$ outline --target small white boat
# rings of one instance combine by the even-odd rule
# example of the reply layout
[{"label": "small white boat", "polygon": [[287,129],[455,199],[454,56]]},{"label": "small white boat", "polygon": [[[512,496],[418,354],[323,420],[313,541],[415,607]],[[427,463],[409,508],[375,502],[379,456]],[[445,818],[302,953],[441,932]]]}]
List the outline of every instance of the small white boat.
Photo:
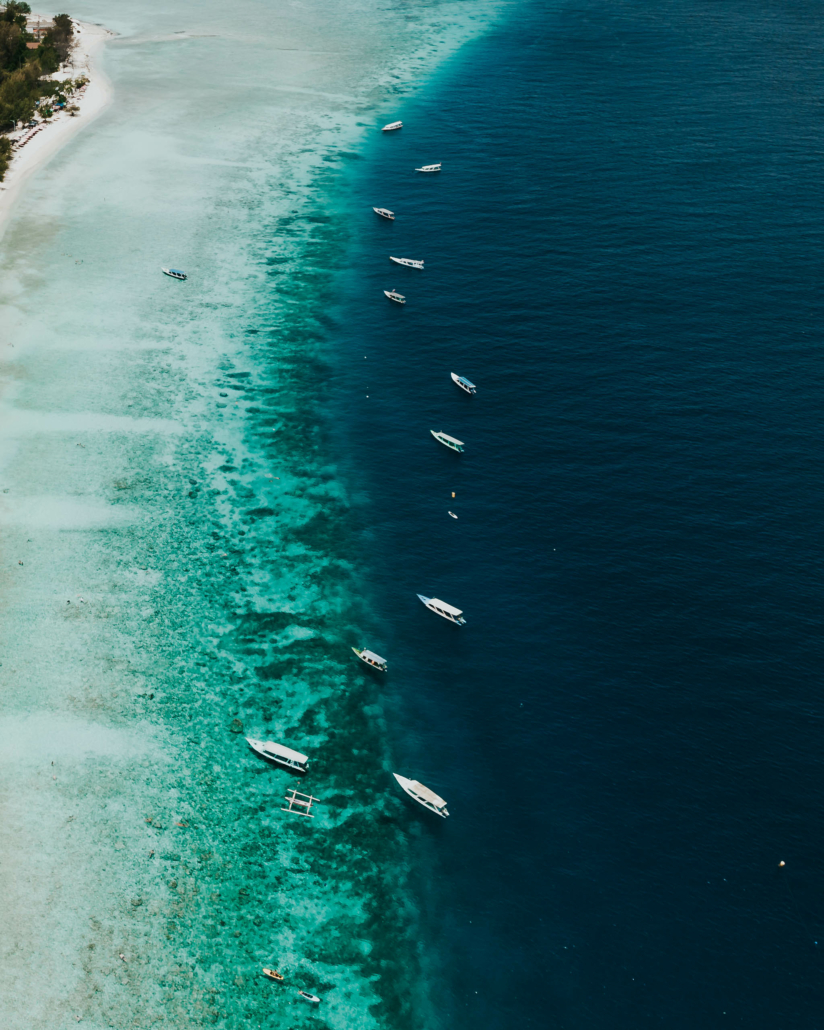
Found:
[{"label": "small white boat", "polygon": [[298,990],[299,996],[311,1004],[319,1004],[321,1000],[320,998],[314,995],[309,993],[302,990]]},{"label": "small white boat", "polygon": [[385,296],[392,301],[401,304],[405,304],[406,302],[405,296],[401,294],[394,290],[389,291],[384,291]]},{"label": "small white boat", "polygon": [[400,129],[403,125],[402,121],[394,121],[396,122],[389,123],[382,128],[382,132],[394,131]]},{"label": "small white boat", "polygon": [[430,610],[450,621],[458,625],[465,625],[466,620],[462,616],[462,611],[436,598],[429,598],[419,594],[417,595],[424,605]]},{"label": "small white boat", "polygon": [[373,207],[373,211],[380,216],[386,219],[391,220],[395,220],[395,213],[387,209],[383,208]]},{"label": "small white boat", "polygon": [[403,266],[422,270],[424,267],[424,260],[418,260],[405,258],[401,258],[390,256],[390,261]]},{"label": "small white boat", "polygon": [[370,650],[366,649],[359,649],[352,647],[353,652],[366,664],[381,671],[387,671],[387,661],[383,658]]},{"label": "small white boat", "polygon": [[466,378],[453,372],[451,375],[452,381],[463,390],[468,393],[474,395],[476,392],[476,386]]},{"label": "small white boat", "polygon": [[426,165],[415,169],[416,172],[427,173],[440,172],[442,168],[441,162],[436,164]]},{"label": "small white boat", "polygon": [[257,754],[266,759],[281,765],[293,771],[306,772],[308,764],[308,757],[280,744],[272,742],[263,742],[250,738],[246,738],[248,744]]},{"label": "small white boat", "polygon": [[162,272],[166,275],[179,280],[187,280],[187,274],[181,270],[177,269],[162,267]]},{"label": "small white boat", "polygon": [[431,435],[439,442],[456,452],[463,453],[465,443],[449,435],[442,432],[430,430]]},{"label": "small white boat", "polygon": [[418,781],[406,778],[396,773],[392,774],[405,792],[424,807],[445,819],[449,814],[446,808],[446,801]]},{"label": "small white boat", "polygon": [[448,514],[454,519],[458,519],[458,516],[450,510],[448,510]]}]

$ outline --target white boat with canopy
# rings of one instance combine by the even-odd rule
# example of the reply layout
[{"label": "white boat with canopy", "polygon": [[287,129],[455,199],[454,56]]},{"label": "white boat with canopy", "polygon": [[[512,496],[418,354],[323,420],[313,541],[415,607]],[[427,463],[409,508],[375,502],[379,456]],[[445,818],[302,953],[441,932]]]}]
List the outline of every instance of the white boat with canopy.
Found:
[{"label": "white boat with canopy", "polygon": [[446,801],[424,785],[417,781],[402,776],[396,773],[392,774],[405,792],[424,807],[445,819],[449,814],[446,808]]},{"label": "white boat with canopy", "polygon": [[415,169],[416,172],[429,173],[440,172],[442,168],[441,162],[436,164],[426,165]]},{"label": "white boat with canopy", "polygon": [[263,742],[250,738],[246,738],[247,742],[254,752],[262,757],[297,772],[306,772],[308,764],[308,757],[300,753],[275,742]]},{"label": "white boat with canopy", "polygon": [[393,131],[402,128],[403,124],[401,120],[389,123],[382,128],[383,132]]},{"label": "white boat with canopy", "polygon": [[474,395],[476,392],[476,386],[466,378],[453,372],[451,374],[452,381],[463,390],[468,393]]},{"label": "white boat with canopy", "polygon": [[406,302],[405,296],[401,294],[394,290],[389,291],[384,291],[385,296],[392,301],[401,304],[405,304]]},{"label": "white boat with canopy", "polygon": [[359,649],[352,647],[353,652],[366,664],[381,671],[387,671],[387,661],[383,658],[372,651],[367,649]]},{"label": "white boat with canopy", "polygon": [[450,621],[458,625],[465,625],[466,620],[462,616],[462,611],[451,605],[436,598],[429,598],[423,595],[419,594],[417,595],[424,605],[430,610]]},{"label": "white boat with canopy", "polygon": [[181,270],[177,269],[162,267],[162,272],[168,276],[180,280],[185,280],[188,278],[186,273]]},{"label": "white boat with canopy", "polygon": [[390,256],[389,260],[401,266],[424,270],[424,261],[415,259],[401,258]]},{"label": "white boat with canopy", "polygon": [[373,211],[380,216],[386,219],[391,220],[395,220],[395,214],[388,209],[384,208],[373,207]]},{"label": "white boat with canopy", "polygon": [[430,430],[431,435],[439,442],[456,452],[463,453],[465,443],[449,435],[439,431]]}]

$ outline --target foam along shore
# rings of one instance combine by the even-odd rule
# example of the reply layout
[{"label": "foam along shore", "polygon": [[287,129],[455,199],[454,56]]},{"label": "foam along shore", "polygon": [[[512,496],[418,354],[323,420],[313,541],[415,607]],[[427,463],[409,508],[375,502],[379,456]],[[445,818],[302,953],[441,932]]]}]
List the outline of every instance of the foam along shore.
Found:
[{"label": "foam along shore", "polygon": [[[94,55],[106,40],[115,34],[102,26],[73,20],[74,30],[73,45],[67,61],[51,78],[58,79],[87,77],[88,81],[81,94],[72,96],[72,102],[80,109],[73,115],[57,110],[50,119],[38,120],[36,131],[28,128],[18,130],[8,135],[13,142],[29,137],[24,146],[14,150],[9,168],[0,187],[0,238],[3,234],[11,211],[24,183],[32,173],[42,166],[77,132],[85,126],[107,106],[112,97],[111,85],[94,63]],[[51,20],[43,16],[42,21]]]}]

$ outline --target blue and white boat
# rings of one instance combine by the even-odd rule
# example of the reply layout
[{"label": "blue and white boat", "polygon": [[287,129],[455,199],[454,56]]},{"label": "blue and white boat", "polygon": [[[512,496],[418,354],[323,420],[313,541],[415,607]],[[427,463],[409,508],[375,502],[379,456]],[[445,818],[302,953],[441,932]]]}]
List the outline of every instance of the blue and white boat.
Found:
[{"label": "blue and white boat", "polygon": [[462,611],[447,603],[435,598],[430,598],[418,593],[418,597],[429,610],[458,625],[465,625],[466,620],[462,616]]},{"label": "blue and white boat", "polygon": [[181,270],[177,269],[162,267],[162,272],[166,275],[179,280],[187,280],[187,274]]},{"label": "blue and white boat", "polygon": [[464,377],[452,372],[451,375],[452,381],[464,391],[472,395],[476,394],[476,386],[465,377]]},{"label": "blue and white boat", "polygon": [[464,449],[464,443],[456,438],[440,431],[430,430],[431,435],[439,442],[445,446],[459,453],[463,453]]}]

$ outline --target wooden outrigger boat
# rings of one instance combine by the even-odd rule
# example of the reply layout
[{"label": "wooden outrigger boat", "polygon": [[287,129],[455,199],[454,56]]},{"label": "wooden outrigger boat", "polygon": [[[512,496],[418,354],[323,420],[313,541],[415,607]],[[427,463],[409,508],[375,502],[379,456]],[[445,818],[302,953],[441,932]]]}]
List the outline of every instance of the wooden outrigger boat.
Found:
[{"label": "wooden outrigger boat", "polygon": [[287,806],[282,806],[281,810],[309,818],[315,818],[310,812],[312,804],[320,800],[311,795],[298,792],[293,787],[286,795],[284,799],[287,803]]},{"label": "wooden outrigger boat", "polygon": [[352,650],[363,662],[371,667],[384,672],[387,670],[387,661],[375,653],[367,649],[358,649],[353,646]]},{"label": "wooden outrigger boat", "polygon": [[284,978],[282,974],[275,970],[264,967],[262,971],[265,976],[270,979],[276,982],[280,983],[284,982]]}]

